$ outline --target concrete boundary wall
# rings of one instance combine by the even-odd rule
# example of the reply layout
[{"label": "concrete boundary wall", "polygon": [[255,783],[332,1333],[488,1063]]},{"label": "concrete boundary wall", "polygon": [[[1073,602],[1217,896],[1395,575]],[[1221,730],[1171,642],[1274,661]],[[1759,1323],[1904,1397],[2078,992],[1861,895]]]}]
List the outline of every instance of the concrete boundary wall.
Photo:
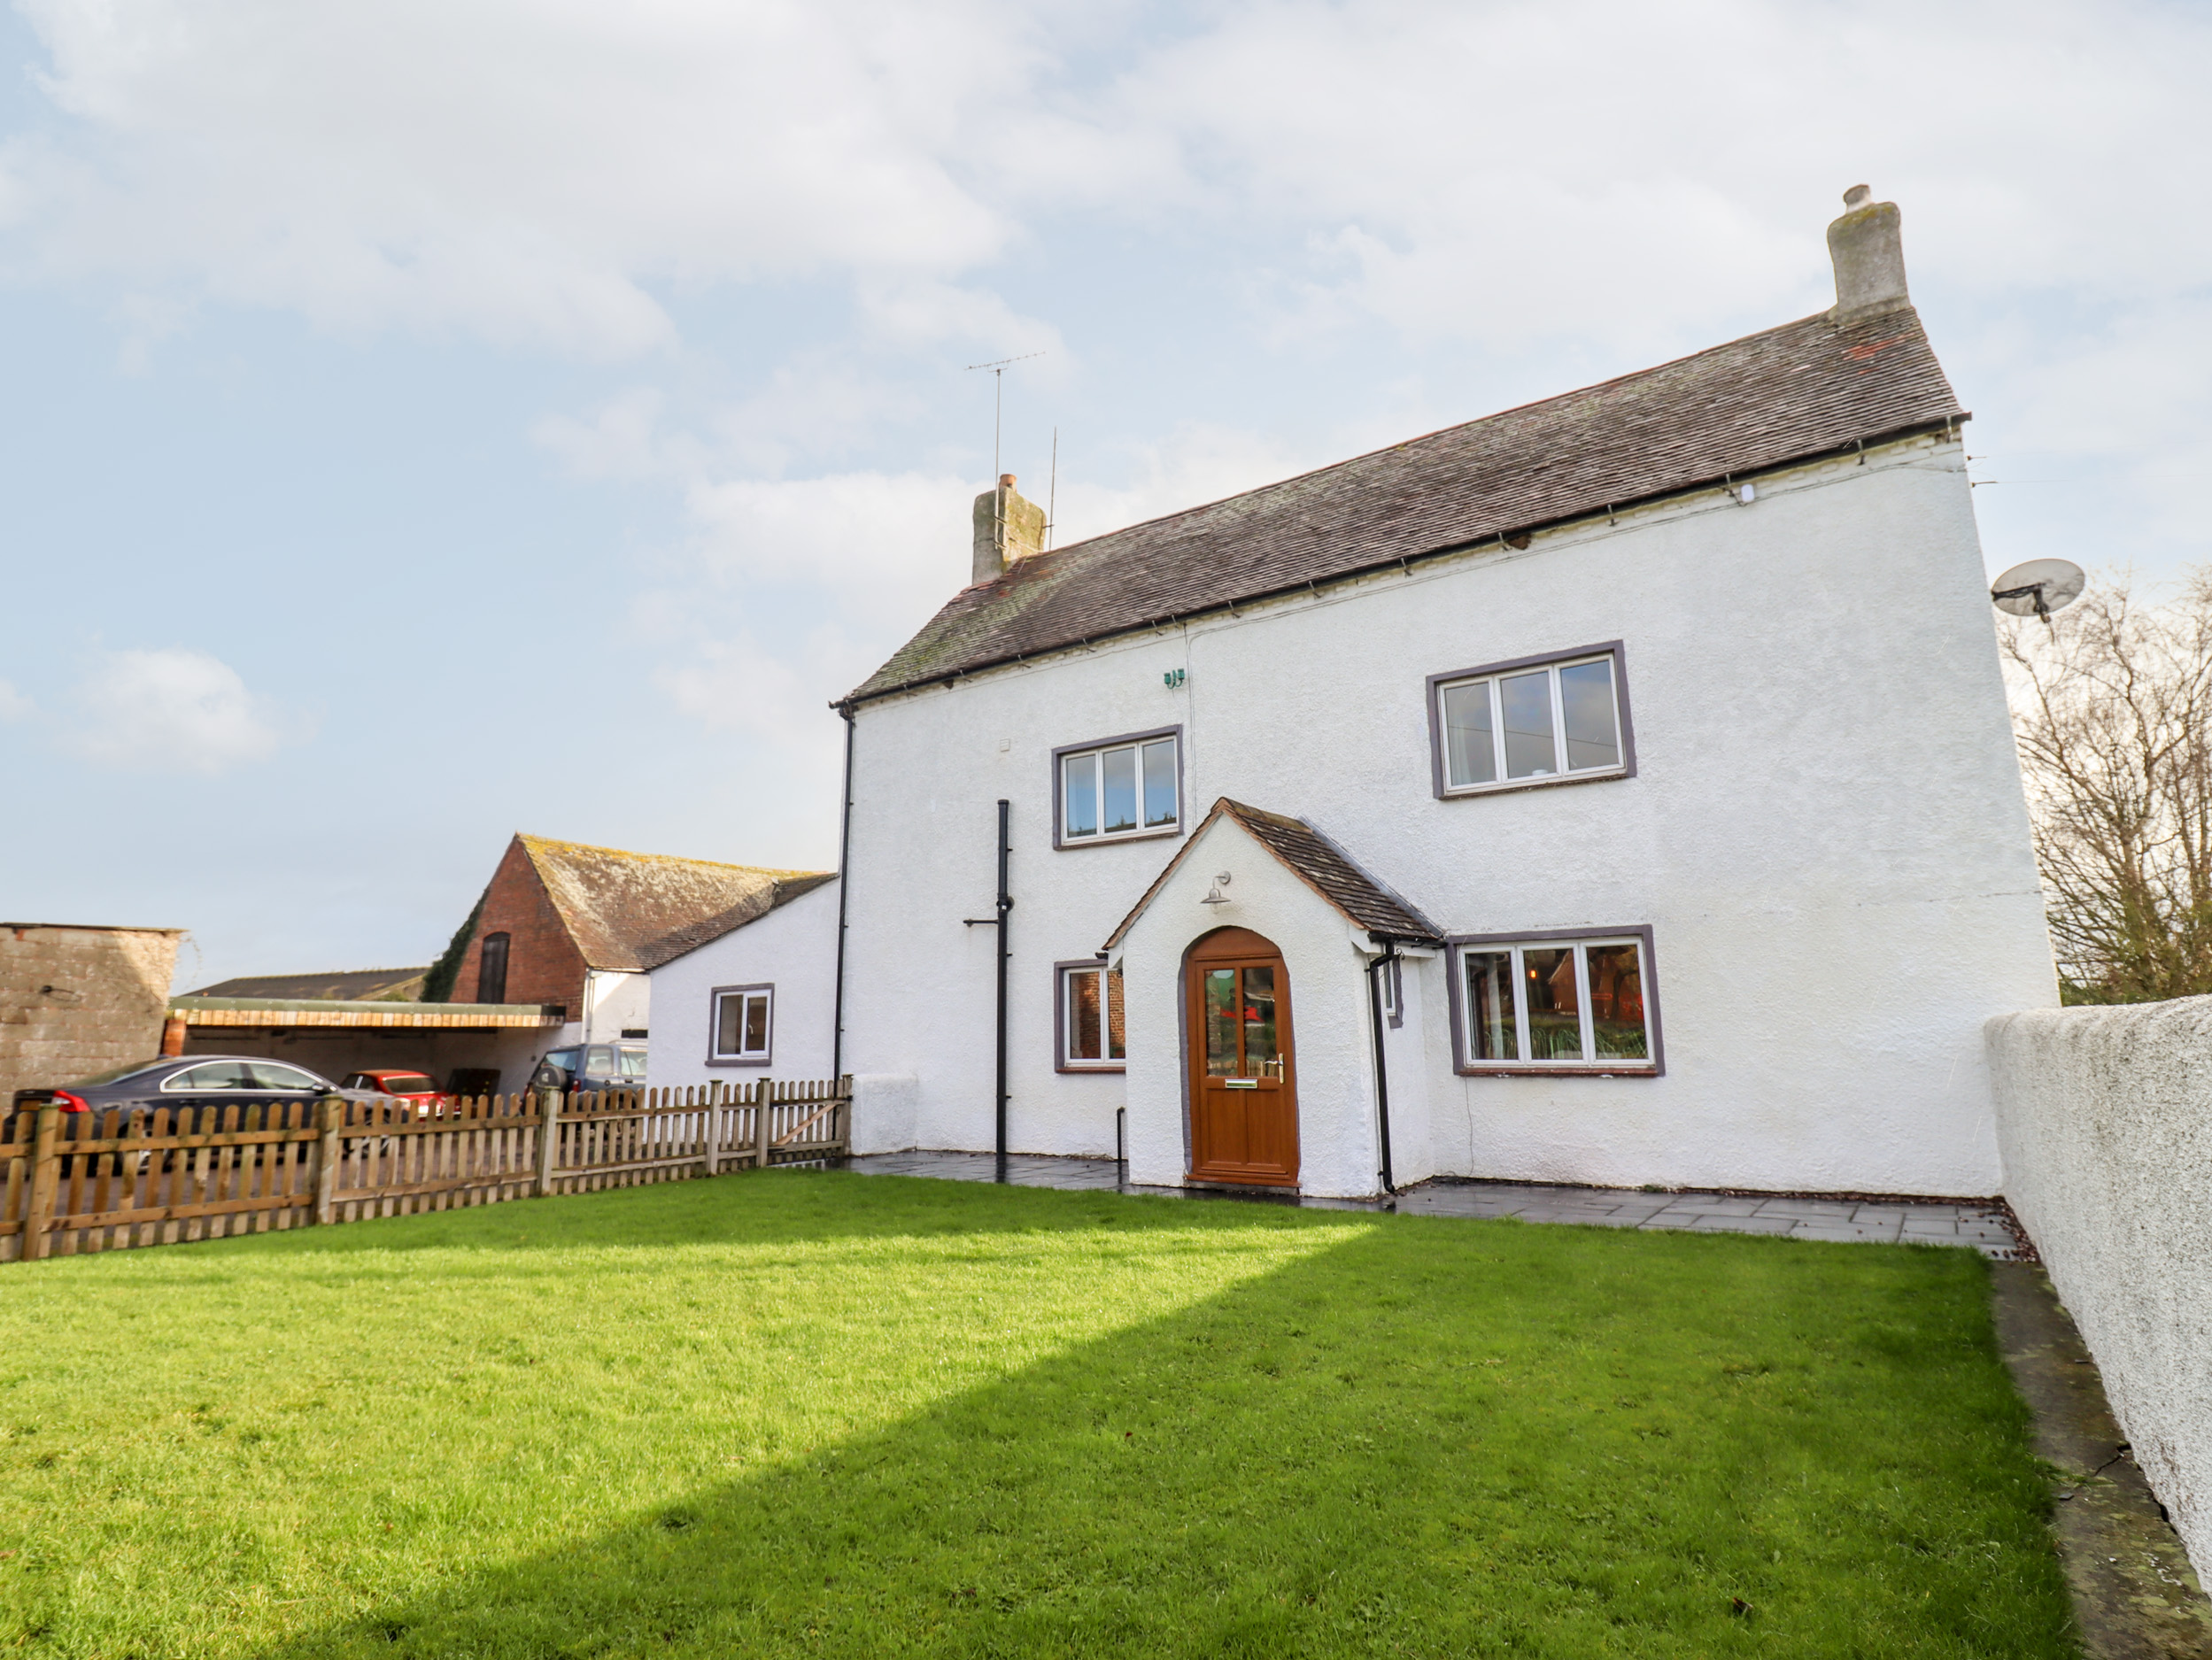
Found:
[{"label": "concrete boundary wall", "polygon": [[2030,1011],[1992,1019],[1984,1029],[1994,1087],[2006,1194],[2043,1256],[2052,1280],[2100,1365],[2108,1396],[2140,1466],[2201,1574],[2212,1570],[2212,996],[2153,1004]]}]

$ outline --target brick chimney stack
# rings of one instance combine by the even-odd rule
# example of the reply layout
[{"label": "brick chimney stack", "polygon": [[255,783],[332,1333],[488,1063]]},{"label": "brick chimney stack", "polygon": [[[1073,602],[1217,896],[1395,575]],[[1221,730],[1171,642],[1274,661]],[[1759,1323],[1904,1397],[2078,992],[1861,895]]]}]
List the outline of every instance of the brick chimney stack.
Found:
[{"label": "brick chimney stack", "polygon": [[1849,323],[1910,305],[1901,246],[1901,216],[1895,203],[1872,203],[1870,186],[1860,183],[1845,193],[1845,213],[1829,225],[1827,235],[1834,268],[1837,300],[1829,315],[1838,324]]},{"label": "brick chimney stack", "polygon": [[1015,490],[1016,476],[1010,473],[1002,475],[997,487],[976,497],[973,506],[973,584],[995,580],[1015,563],[1041,552],[1046,525],[1044,508],[1021,497]]}]

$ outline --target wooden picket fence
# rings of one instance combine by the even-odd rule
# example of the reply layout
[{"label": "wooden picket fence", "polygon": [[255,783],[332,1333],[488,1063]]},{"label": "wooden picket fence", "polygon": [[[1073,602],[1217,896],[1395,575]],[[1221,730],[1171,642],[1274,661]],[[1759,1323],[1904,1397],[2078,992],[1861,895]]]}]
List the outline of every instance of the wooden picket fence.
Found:
[{"label": "wooden picket fence", "polygon": [[842,1156],[849,1150],[851,1081],[772,1083],[577,1095],[565,1101],[552,1092],[462,1100],[426,1118],[412,1102],[323,1099],[222,1108],[182,1105],[69,1114],[52,1107],[15,1114],[0,1138],[0,1262],[172,1243],[678,1179]]}]

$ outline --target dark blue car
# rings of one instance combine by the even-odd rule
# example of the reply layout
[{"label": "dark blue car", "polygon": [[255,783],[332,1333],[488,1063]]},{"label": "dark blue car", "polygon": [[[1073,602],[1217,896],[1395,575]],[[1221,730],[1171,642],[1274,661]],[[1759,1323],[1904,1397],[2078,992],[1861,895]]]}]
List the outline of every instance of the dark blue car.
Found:
[{"label": "dark blue car", "polygon": [[14,1116],[53,1103],[71,1113],[169,1107],[196,1108],[179,1127],[179,1133],[197,1133],[205,1110],[245,1106],[249,1127],[261,1127],[271,1105],[312,1101],[326,1094],[360,1102],[378,1099],[369,1092],[340,1090],[325,1077],[297,1065],[260,1056],[195,1055],[141,1061],[62,1086],[17,1090],[5,1122],[0,1122],[0,1140],[12,1139]]}]

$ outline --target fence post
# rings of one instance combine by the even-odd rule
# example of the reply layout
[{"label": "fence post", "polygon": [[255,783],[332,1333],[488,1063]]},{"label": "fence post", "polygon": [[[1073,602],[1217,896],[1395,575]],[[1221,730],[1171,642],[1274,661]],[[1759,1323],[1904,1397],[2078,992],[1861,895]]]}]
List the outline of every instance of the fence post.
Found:
[{"label": "fence post", "polygon": [[538,1091],[539,1119],[536,1177],[533,1189],[535,1196],[549,1196],[553,1193],[557,1165],[560,1093],[557,1090],[545,1089]]},{"label": "fence post", "polygon": [[704,1141],[703,1176],[710,1178],[718,1173],[720,1139],[720,1088],[718,1080],[702,1092],[700,1119]]},{"label": "fence post", "polygon": [[770,1162],[772,1116],[771,1106],[774,1092],[774,1085],[768,1079],[760,1079],[753,1086],[755,1100],[755,1144],[753,1159],[756,1168],[766,1170]]},{"label": "fence post", "polygon": [[47,1257],[51,1243],[50,1229],[59,1174],[59,1155],[56,1150],[62,1113],[58,1106],[49,1103],[39,1109],[32,1170],[22,1235],[22,1258],[38,1260]]},{"label": "fence post", "polygon": [[335,1196],[342,1154],[342,1126],[345,1103],[341,1097],[323,1097],[319,1103],[319,1127],[321,1132],[317,1149],[313,1184],[313,1223],[319,1225],[331,1224],[335,1219]]}]

